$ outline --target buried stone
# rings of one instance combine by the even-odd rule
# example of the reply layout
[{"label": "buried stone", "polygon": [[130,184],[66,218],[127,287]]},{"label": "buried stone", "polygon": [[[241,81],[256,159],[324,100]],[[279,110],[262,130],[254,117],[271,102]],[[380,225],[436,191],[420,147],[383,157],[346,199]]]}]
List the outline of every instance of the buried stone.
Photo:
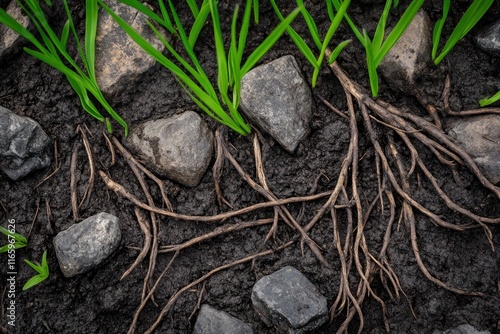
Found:
[{"label": "buried stone", "polygon": [[478,46],[485,51],[495,56],[500,57],[500,19],[487,29],[476,36],[475,41]]},{"label": "buried stone", "polygon": [[7,109],[0,106],[0,169],[13,180],[18,180],[24,177],[33,171],[44,168],[50,165],[51,160],[46,152],[50,139],[38,123],[30,118],[17,115]]},{"label": "buried stone", "polygon": [[310,88],[302,76],[299,68],[293,56],[284,56],[267,64],[259,66],[250,71],[241,80],[241,99],[240,106],[245,115],[255,124],[270,135],[288,151],[293,153],[298,145],[310,132],[309,124],[312,117],[312,100]]},{"label": "buried stone", "polygon": [[214,137],[208,126],[196,112],[187,111],[182,114],[162,119],[146,122],[133,129],[128,141],[128,145],[153,171],[162,176],[167,177],[184,185],[194,187],[199,183],[209,165],[213,153]]},{"label": "buried stone", "polygon": [[253,287],[251,298],[255,310],[262,320],[269,326],[274,326],[284,332],[292,334],[300,334],[312,331],[324,324],[328,319],[328,315],[327,300],[307,278],[300,272],[291,266],[287,266],[271,274],[260,279]]},{"label": "buried stone", "polygon": [[121,240],[121,233],[117,217],[107,213],[102,212],[84,220],[57,234],[53,241],[56,255],[59,263],[60,268],[65,277],[71,277],[85,272],[97,266],[101,263],[117,249]]},{"label": "buried stone", "polygon": [[252,326],[222,311],[219,311],[208,305],[202,305],[193,330],[192,334],[253,334]]}]

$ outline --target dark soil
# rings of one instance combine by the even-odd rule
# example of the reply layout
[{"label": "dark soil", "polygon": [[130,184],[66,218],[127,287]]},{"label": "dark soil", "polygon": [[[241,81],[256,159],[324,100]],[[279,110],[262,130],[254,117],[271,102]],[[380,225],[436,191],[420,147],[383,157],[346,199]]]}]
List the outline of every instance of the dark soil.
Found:
[{"label": "dark soil", "polygon": [[[77,126],[86,124],[95,137],[90,137],[97,169],[103,170],[135,195],[144,200],[142,191],[125,160],[119,154],[113,166],[102,132],[105,127],[84,112],[65,78],[57,71],[21,52],[0,65],[0,104],[18,114],[28,116],[39,122],[57,146],[57,160],[61,167],[50,179],[37,186],[56,166],[55,160],[49,169],[37,172],[16,183],[0,174],[0,221],[4,227],[9,219],[16,219],[18,232],[28,235],[33,221],[28,247],[17,251],[16,328],[7,326],[5,314],[8,301],[4,288],[7,282],[5,265],[0,266],[1,325],[14,333],[126,333],[141,299],[141,291],[148,264],[147,259],[121,282],[120,277],[134,261],[138,252],[128,246],[142,247],[143,235],[137,223],[132,203],[113,192],[97,177],[90,201],[79,212],[81,220],[104,210],[119,217],[123,236],[120,249],[98,268],[72,278],[65,278],[59,269],[52,242],[54,235],[74,224],[70,201],[70,161],[74,145],[80,145],[77,175],[79,199],[84,192],[89,178],[89,166]],[[486,293],[486,298],[462,296],[443,289],[427,280],[418,267],[411,248],[409,227],[403,224],[394,230],[388,253],[389,259],[407,296],[392,300],[377,277],[371,287],[386,303],[391,333],[430,333],[468,323],[481,330],[500,333],[500,255],[492,250],[482,229],[457,232],[433,225],[429,219],[417,213],[419,245],[423,259],[432,274],[453,287]],[[258,279],[287,265],[295,266],[315,284],[332,305],[339,290],[339,260],[334,246],[331,222],[327,214],[310,233],[333,267],[323,267],[307,247],[302,256],[299,243],[268,256],[222,271],[180,296],[171,312],[164,319],[154,333],[191,333],[195,320],[198,295],[204,285],[202,301],[252,324],[256,333],[276,333],[275,329],[266,327],[253,310],[250,299],[252,286]],[[271,138],[264,134],[263,161],[270,189],[280,198],[308,195],[318,180],[316,193],[331,190],[335,184],[349,141],[349,124],[326,108],[317,96],[322,96],[341,110],[345,109],[344,93],[336,78],[325,67],[314,92],[315,100],[312,132],[293,155],[287,153]],[[172,294],[216,267],[275,246],[273,240],[263,243],[270,226],[262,226],[228,234],[194,246],[181,252],[155,293],[157,306],[149,302],[139,317],[137,332],[142,333],[150,327]],[[431,102],[439,106],[446,71],[452,75],[451,102],[454,111],[475,108],[478,100],[497,92],[499,85],[500,61],[478,49],[473,42],[473,36],[500,16],[500,3],[496,2],[484,18],[447,57],[448,61],[424,79],[421,86]],[[166,70],[157,65],[120,95],[110,97],[111,104],[133,126],[144,120],[164,117],[196,107]],[[479,214],[491,217],[500,217],[499,200],[482,186],[465,168],[458,168],[464,185],[457,184],[450,171],[423,147],[417,147],[444,190],[459,204]],[[175,212],[195,215],[211,215],[230,210],[217,202],[210,168],[198,187],[189,188],[166,181]],[[201,223],[159,217],[160,245],[177,244],[208,232],[220,225],[273,217],[273,209],[263,209],[219,223]],[[370,203],[378,192],[374,152],[360,121],[360,190],[363,203]],[[227,161],[221,181],[223,195],[237,209],[266,200],[248,186]],[[414,197],[433,212],[453,223],[461,223],[468,220],[449,210],[434,192],[430,183],[416,173],[411,182]],[[339,63],[355,81],[368,88],[363,49],[355,42],[339,57]],[[233,155],[251,176],[255,176],[252,136],[243,137],[228,130],[228,141]],[[48,251],[51,278],[26,292],[20,288],[34,273],[22,260],[39,260],[44,250]],[[380,304],[369,296],[362,307],[365,319],[364,334],[385,332]],[[368,246],[380,249],[388,215],[375,208],[365,229]],[[263,0],[260,24],[250,30],[249,51],[278,23],[271,6]],[[288,54],[294,55],[308,79],[313,71],[286,36],[280,40],[262,62],[266,62]],[[420,114],[425,114],[415,98],[395,92],[381,79],[381,99]],[[354,18],[371,32],[383,5],[361,5],[354,2],[349,10]],[[197,49],[203,64],[215,79],[214,51],[208,28],[201,37]],[[304,209],[300,223],[307,224],[324,202],[323,200],[287,206],[295,217]],[[448,36],[469,3],[455,2],[443,35]],[[308,7],[324,32],[329,22],[321,0]],[[219,8],[227,32],[233,7],[232,1],[221,1]],[[441,16],[440,1],[429,1],[424,5],[433,23]],[[316,332],[333,334],[345,318],[345,312]],[[158,254],[155,279],[171,259],[170,254]],[[296,233],[281,222],[278,237],[287,241]],[[75,20],[82,32],[84,12],[82,4],[75,4]],[[61,8],[56,8],[52,20],[57,27],[63,25]],[[500,246],[500,228],[491,225],[494,246]],[[334,42],[350,36],[344,24]],[[282,10],[290,12],[295,2],[280,1]],[[152,182],[149,188],[159,204],[162,197]],[[356,334],[360,319],[355,317],[348,331]],[[304,34],[307,28],[298,20],[295,27]],[[184,17],[189,11],[185,4],[178,8]],[[203,115],[214,131],[219,125]],[[402,199],[396,198],[399,216]],[[398,15],[409,2],[403,0]],[[116,125],[115,136],[122,138]]]}]

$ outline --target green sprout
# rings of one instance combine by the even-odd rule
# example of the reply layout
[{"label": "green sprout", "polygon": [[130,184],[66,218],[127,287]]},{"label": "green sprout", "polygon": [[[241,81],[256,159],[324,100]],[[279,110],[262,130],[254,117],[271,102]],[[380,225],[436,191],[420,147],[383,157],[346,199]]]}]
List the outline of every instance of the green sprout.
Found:
[{"label": "green sprout", "polygon": [[[1,226],[0,227],[0,232],[9,238],[9,239],[9,244],[0,247],[0,253],[4,253],[9,251],[9,245],[12,250],[12,246],[13,244],[13,249],[19,249],[27,246],[27,240],[23,235],[13,232],[11,232],[5,228]],[[10,243],[11,239],[15,239],[13,243]]]},{"label": "green sprout", "polygon": [[[185,52],[189,57],[191,64],[181,56],[152,23],[148,22],[150,27],[165,46],[169,53],[180,65],[179,66],[156,49],[129,25],[100,0],[98,0],[100,5],[108,12],[128,35],[150,55],[174,74],[178,81],[197,106],[211,117],[242,135],[250,134],[251,128],[243,119],[238,110],[240,95],[240,80],[268,51],[285,31],[287,27],[299,12],[299,9],[290,14],[287,19],[278,25],[270,34],[254,51],[245,62],[241,65],[250,23],[250,19],[252,11],[252,0],[247,0],[244,15],[238,37],[236,28],[238,9],[235,10],[231,27],[231,44],[227,55],[225,51],[216,0],[205,0],[200,7],[195,7],[194,0],[190,6],[195,19],[189,35],[182,24],[171,0],[168,1],[170,16],[163,0],[159,0],[161,16],[142,11],[151,20],[164,27],[166,22],[171,22],[181,41]],[[197,38],[207,18],[207,14],[211,14],[213,24],[218,70],[217,84],[220,98],[195,55],[194,48]],[[131,5],[136,9],[138,0],[120,0],[124,3]],[[232,92],[232,98],[228,95]]]},{"label": "green sprout", "polygon": [[432,58],[437,66],[452,49],[476,24],[485,14],[493,3],[495,0],[474,0],[462,17],[445,44],[440,54],[438,56],[437,53],[443,28],[449,12],[450,4],[450,0],[444,0],[443,5],[443,17],[436,22],[433,33],[433,41]]},{"label": "green sprout", "polygon": [[[106,120],[92,101],[88,93],[124,128],[125,135],[128,135],[128,125],[114,110],[105,99],[97,83],[95,72],[95,41],[97,28],[98,14],[97,0],[86,0],[85,44],[83,49],[77,35],[67,0],[63,0],[66,13],[68,18],[59,38],[48,22],[38,0],[25,0],[23,5],[22,1],[17,1],[36,28],[39,33],[41,40],[37,39],[32,33],[0,8],[0,23],[4,24],[34,45],[35,49],[25,48],[26,52],[60,71],[64,74],[79,98],[82,106],[86,112],[101,122],[105,122]],[[80,57],[84,65],[84,70],[78,66],[75,59],[69,53],[67,47],[70,31],[74,36]],[[110,122],[106,121],[107,127],[111,132]],[[45,2],[51,7],[51,1]]]},{"label": "green sprout", "polygon": [[36,271],[38,272],[38,275],[33,276],[33,277],[26,282],[22,289],[23,291],[29,289],[34,286],[40,283],[49,277],[49,269],[46,257],[47,257],[47,251],[44,251],[44,252],[42,256],[42,263],[40,264],[37,262],[33,263],[30,261],[25,259],[24,261],[31,267]]},{"label": "green sprout", "polygon": [[483,99],[479,101],[480,105],[481,106],[483,107],[494,103],[500,100],[500,91],[493,96],[492,97]]},{"label": "green sprout", "polygon": [[[324,59],[326,49],[341,22],[351,0],[347,0],[342,3],[336,15],[333,14],[333,10],[329,10],[331,20],[331,24],[322,42],[320,38],[316,23],[310,14],[304,6],[303,0],[297,0],[297,5],[301,8],[301,13],[305,20],[312,38],[316,46],[320,51],[319,55],[315,56],[312,50],[298,33],[290,26],[287,27],[287,32],[301,52],[313,67],[314,70],[311,82],[312,87],[315,88],[320,68]],[[340,53],[352,40],[346,40],[337,45],[328,60],[328,65],[334,62]],[[275,0],[271,0],[271,5],[282,22],[284,18],[277,6]]]},{"label": "green sprout", "polygon": [[[378,97],[378,76],[377,69],[381,62],[394,45],[399,39],[413,19],[425,0],[413,0],[407,8],[391,32],[385,38],[385,31],[387,20],[392,3],[392,0],[387,0],[381,17],[380,18],[372,40],[366,31],[361,32],[356,26],[347,14],[344,14],[346,20],[356,36],[365,49],[368,72],[372,95],[374,97]],[[340,0],[327,0],[330,1],[338,12],[342,4]],[[333,11],[332,6],[329,6],[331,12]]]}]

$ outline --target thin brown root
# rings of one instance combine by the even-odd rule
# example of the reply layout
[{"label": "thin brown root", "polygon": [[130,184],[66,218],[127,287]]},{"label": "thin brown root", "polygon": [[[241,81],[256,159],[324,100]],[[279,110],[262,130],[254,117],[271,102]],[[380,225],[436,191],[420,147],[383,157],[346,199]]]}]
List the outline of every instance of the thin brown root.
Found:
[{"label": "thin brown root", "polygon": [[144,234],[144,243],[143,247],[141,251],[134,262],[129,268],[121,277],[120,280],[122,280],[132,272],[136,266],[140,264],[147,255],[151,246],[152,238],[151,232],[148,225],[144,220],[144,218],[141,214],[137,208],[134,208],[135,216],[136,214],[137,221],[141,229]]},{"label": "thin brown root", "polygon": [[73,216],[73,221],[75,222],[79,220],[79,214],[77,194],[76,183],[77,183],[76,176],[77,160],[78,158],[79,144],[75,143],[72,154],[70,169],[71,177],[70,181],[71,203],[72,210]]},{"label": "thin brown root", "polygon": [[56,166],[54,170],[49,174],[33,188],[36,189],[42,184],[48,180],[52,177],[60,170],[62,163],[59,161],[58,156],[58,148],[57,141],[55,141],[54,144],[54,152],[55,166]]},{"label": "thin brown root", "polygon": [[[76,130],[81,134],[85,150],[87,155],[89,166],[90,175],[86,189],[78,206],[78,210],[82,208],[82,206],[87,206],[91,196],[94,185],[95,177],[95,167],[92,150],[91,149],[90,143],[86,134],[79,125]],[[90,131],[89,132],[92,135]],[[88,131],[88,127],[87,130]]]}]

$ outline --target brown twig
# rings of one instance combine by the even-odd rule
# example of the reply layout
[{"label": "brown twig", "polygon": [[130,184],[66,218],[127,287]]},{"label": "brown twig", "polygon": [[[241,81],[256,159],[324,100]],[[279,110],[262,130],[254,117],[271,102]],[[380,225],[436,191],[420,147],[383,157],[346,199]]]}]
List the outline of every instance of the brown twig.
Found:
[{"label": "brown twig", "polygon": [[138,208],[134,208],[135,216],[136,214],[137,221],[144,235],[144,244],[142,249],[133,264],[129,268],[126,272],[125,271],[119,280],[122,280],[131,273],[136,266],[139,265],[146,256],[150,249],[152,238],[151,232],[147,222],[144,221],[144,217],[140,213]]}]

